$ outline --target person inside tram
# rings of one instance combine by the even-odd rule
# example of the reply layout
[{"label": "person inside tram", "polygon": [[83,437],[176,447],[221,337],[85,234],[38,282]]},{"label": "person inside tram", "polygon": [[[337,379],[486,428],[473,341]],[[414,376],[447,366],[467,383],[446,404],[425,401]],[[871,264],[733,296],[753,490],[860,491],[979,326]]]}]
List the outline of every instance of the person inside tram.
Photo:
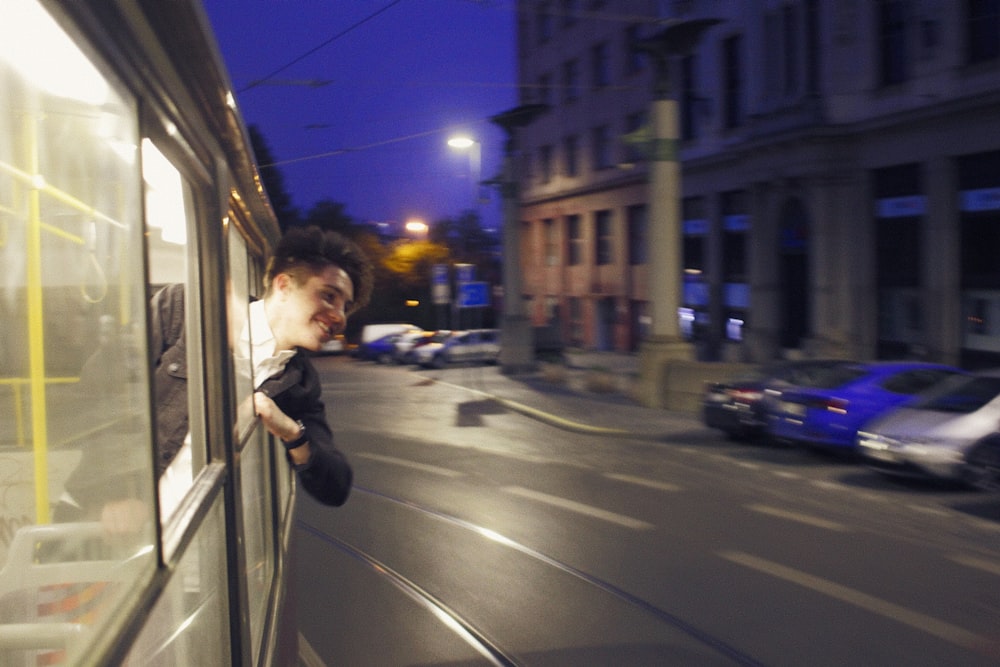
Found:
[{"label": "person inside tram", "polygon": [[[321,381],[305,351],[318,351],[324,342],[344,330],[348,316],[369,302],[373,281],[370,261],[356,244],[338,233],[312,226],[292,228],[283,235],[266,267],[263,298],[250,303],[248,325],[240,338],[241,353],[253,359],[254,408],[264,427],[284,444],[287,458],[305,490],[323,505],[341,506],[348,498],[354,474],[345,456],[335,446],[321,396]],[[166,518],[178,497],[191,486],[190,464],[184,323],[184,285],[174,284],[157,291],[151,302],[152,348],[157,358],[154,379],[156,402],[157,456],[162,512]],[[95,467],[102,457],[85,457],[66,483],[66,491],[53,513],[56,521],[100,520],[110,532],[129,532],[148,517],[148,510],[136,499],[121,500],[110,496],[118,485],[108,483],[107,476]],[[183,481],[173,491],[171,478]]]}]

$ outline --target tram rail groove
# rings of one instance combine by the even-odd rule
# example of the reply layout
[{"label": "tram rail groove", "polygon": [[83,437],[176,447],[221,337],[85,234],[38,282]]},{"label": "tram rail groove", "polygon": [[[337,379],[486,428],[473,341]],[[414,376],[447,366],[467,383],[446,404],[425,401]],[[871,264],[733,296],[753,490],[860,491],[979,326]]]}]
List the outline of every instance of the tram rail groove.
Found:
[{"label": "tram rail groove", "polygon": [[[680,631],[742,667],[765,667],[758,660],[670,612],[616,586],[485,527],[423,505],[364,487],[356,486],[354,490],[398,504],[477,534],[553,567],[605,592],[653,617],[660,622]],[[464,630],[463,638],[497,665],[521,665],[518,661],[507,654],[495,643],[444,603],[417,584],[373,557],[338,538],[300,520],[296,524],[301,528],[365,563],[375,571],[388,577],[396,586],[443,618],[449,618]]]}]

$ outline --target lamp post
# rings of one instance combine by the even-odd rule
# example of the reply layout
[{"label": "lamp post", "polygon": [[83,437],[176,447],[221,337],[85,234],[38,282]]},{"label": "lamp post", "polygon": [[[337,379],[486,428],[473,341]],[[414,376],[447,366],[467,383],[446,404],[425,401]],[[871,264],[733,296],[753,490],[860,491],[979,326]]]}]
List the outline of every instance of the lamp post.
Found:
[{"label": "lamp post", "polygon": [[713,18],[668,21],[665,28],[653,36],[637,42],[636,46],[650,56],[654,67],[654,88],[650,118],[652,137],[649,153],[649,297],[651,325],[648,335],[641,344],[639,359],[640,374],[637,398],[648,407],[670,407],[666,392],[664,367],[672,360],[693,360],[693,347],[681,337],[678,319],[678,309],[680,304],[682,255],[680,220],[681,174],[679,158],[677,105],[670,75],[675,58],[692,52],[706,30],[720,22]]},{"label": "lamp post", "polygon": [[520,262],[519,213],[519,187],[517,131],[528,125],[548,109],[548,105],[538,104],[525,104],[493,116],[490,120],[506,132],[503,167],[499,183],[503,204],[503,312],[501,322],[501,348],[499,360],[502,373],[509,374],[528,372],[534,368],[534,336],[524,304]]},{"label": "lamp post", "polygon": [[481,143],[465,135],[459,135],[448,139],[447,144],[454,149],[468,152],[469,157],[472,186],[473,204],[477,204],[479,200],[479,196],[478,192],[481,180],[482,162],[482,147]]}]

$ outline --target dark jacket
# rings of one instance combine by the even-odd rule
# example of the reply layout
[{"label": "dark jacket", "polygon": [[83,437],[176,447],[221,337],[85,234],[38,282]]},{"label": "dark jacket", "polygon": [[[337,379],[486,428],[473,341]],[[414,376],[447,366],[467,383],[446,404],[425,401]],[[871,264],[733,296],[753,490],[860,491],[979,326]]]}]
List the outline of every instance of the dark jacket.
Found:
[{"label": "dark jacket", "polygon": [[[299,351],[288,363],[283,373],[264,382],[260,389],[274,400],[280,409],[293,419],[301,420],[305,426],[311,451],[310,461],[302,465],[291,464],[306,491],[322,504],[338,506],[346,502],[352,485],[353,472],[344,455],[335,447],[331,430],[326,420],[319,376],[305,354]],[[186,338],[184,334],[184,293],[183,284],[165,286],[151,300],[151,349],[155,364],[154,379],[155,415],[157,446],[157,480],[161,476],[180,449],[189,430],[188,415]],[[107,496],[117,485],[107,483],[107,471],[88,464],[88,453],[84,451],[84,459],[67,482],[67,489],[80,504],[93,507],[115,499]]]}]

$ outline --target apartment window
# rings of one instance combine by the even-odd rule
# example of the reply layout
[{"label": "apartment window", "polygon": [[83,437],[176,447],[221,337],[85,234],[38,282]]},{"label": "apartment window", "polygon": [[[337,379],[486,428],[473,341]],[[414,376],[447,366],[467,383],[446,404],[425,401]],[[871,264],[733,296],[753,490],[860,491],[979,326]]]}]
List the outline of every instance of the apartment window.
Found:
[{"label": "apartment window", "polygon": [[696,90],[696,61],[694,55],[687,55],[681,58],[680,65],[680,135],[682,140],[690,141],[698,138],[698,130],[696,113],[699,99]]},{"label": "apartment window", "polygon": [[544,241],[544,262],[546,266],[558,266],[558,245],[557,228],[553,219],[549,218],[543,221],[544,232],[545,236]]},{"label": "apartment window", "polygon": [[607,87],[611,83],[610,68],[610,60],[609,47],[606,41],[593,46],[591,49],[591,80],[593,89],[601,89]]},{"label": "apartment window", "polygon": [[723,278],[726,283],[747,283],[747,237],[750,227],[747,205],[747,197],[745,191],[732,191],[723,193],[721,199],[721,206],[723,217],[723,246],[722,250]]},{"label": "apartment window", "polygon": [[551,39],[553,31],[552,15],[550,5],[547,1],[537,4],[536,15],[537,38],[539,44],[543,44],[547,42]]},{"label": "apartment window", "polygon": [[612,167],[610,132],[608,125],[594,127],[591,134],[592,138],[592,163],[595,171]]},{"label": "apartment window", "polygon": [[613,242],[612,215],[610,210],[603,210],[595,212],[595,263],[598,265],[608,265],[613,263]]},{"label": "apartment window", "polygon": [[742,35],[734,35],[725,39],[722,44],[723,77],[724,85],[723,95],[724,125],[727,129],[739,127],[743,122],[743,112],[742,105],[743,85],[741,67]]},{"label": "apartment window", "polygon": [[575,24],[578,20],[579,0],[561,0],[561,5],[562,25],[565,27],[569,27]]},{"label": "apartment window", "polygon": [[643,204],[629,206],[626,211],[628,242],[628,263],[633,266],[647,263],[648,225],[647,207]]},{"label": "apartment window", "polygon": [[641,71],[645,63],[643,52],[637,47],[637,43],[640,39],[640,30],[638,24],[633,24],[625,27],[623,49],[625,65],[625,74],[632,75]]},{"label": "apartment window", "polygon": [[683,232],[683,267],[685,275],[689,277],[701,277],[706,268],[706,253],[705,242],[708,232],[708,224],[705,218],[705,200],[700,197],[690,197],[682,200]]},{"label": "apartment window", "polygon": [[1000,58],[1000,0],[967,0],[967,20],[966,33],[967,37],[966,52],[966,59],[969,64],[995,60]]},{"label": "apartment window", "polygon": [[548,105],[551,104],[551,94],[552,82],[550,74],[544,74],[539,76],[537,84],[537,93],[536,98],[539,103]]},{"label": "apartment window", "polygon": [[579,98],[579,64],[578,60],[574,59],[563,63],[563,80],[564,102],[571,102]]},{"label": "apartment window", "polygon": [[565,172],[568,177],[576,177],[579,173],[579,139],[578,135],[570,135],[565,137],[563,143],[565,166]]},{"label": "apartment window", "polygon": [[572,266],[581,265],[583,258],[583,238],[581,217],[578,214],[568,215],[566,220],[567,226],[567,241],[568,245],[567,249],[568,263]]},{"label": "apartment window", "polygon": [[552,177],[552,165],[553,149],[551,145],[545,145],[539,148],[539,179],[541,183],[545,184],[550,182]]},{"label": "apartment window", "polygon": [[907,2],[903,0],[879,0],[878,18],[880,86],[889,86],[901,83],[908,79],[908,64],[909,58],[906,40],[906,18]]},{"label": "apartment window", "polygon": [[581,346],[583,343],[583,332],[584,332],[582,303],[580,297],[571,297],[568,299],[569,319],[569,341],[571,346]]}]

